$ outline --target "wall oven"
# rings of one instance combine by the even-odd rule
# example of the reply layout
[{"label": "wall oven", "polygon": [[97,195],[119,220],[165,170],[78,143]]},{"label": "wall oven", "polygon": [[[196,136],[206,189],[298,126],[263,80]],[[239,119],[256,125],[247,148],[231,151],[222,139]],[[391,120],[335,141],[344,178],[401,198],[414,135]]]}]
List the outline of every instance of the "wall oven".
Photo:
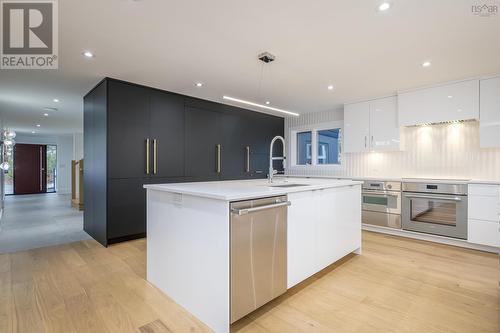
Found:
[{"label": "wall oven", "polygon": [[401,229],[401,182],[379,181],[364,181],[362,189],[362,223],[367,224],[387,227]]},{"label": "wall oven", "polygon": [[402,214],[402,225],[404,230],[414,231],[457,238],[463,239],[467,239],[467,184],[446,183],[403,182],[403,189]]}]

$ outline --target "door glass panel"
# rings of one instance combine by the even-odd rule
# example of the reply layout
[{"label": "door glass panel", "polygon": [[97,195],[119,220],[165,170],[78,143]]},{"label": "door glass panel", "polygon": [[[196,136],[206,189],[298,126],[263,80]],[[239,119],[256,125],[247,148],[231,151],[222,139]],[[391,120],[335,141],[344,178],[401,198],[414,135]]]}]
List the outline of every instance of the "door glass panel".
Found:
[{"label": "door glass panel", "polygon": [[47,192],[56,192],[57,178],[57,146],[55,145],[47,145],[47,153],[46,151],[47,157],[46,159],[47,163],[47,173],[46,171],[47,179]]},{"label": "door glass panel", "polygon": [[387,197],[371,196],[363,196],[363,203],[368,204],[373,204],[377,205],[386,206],[388,205],[388,199]]},{"label": "door glass panel", "polygon": [[457,216],[457,204],[452,202],[446,202],[437,200],[421,199],[413,199],[410,201],[411,211],[411,222],[422,222],[452,226],[456,226]]},{"label": "door glass panel", "polygon": [[311,150],[312,150],[311,146],[312,140],[312,131],[304,132],[297,133],[297,162],[296,160],[297,165],[310,165],[312,160]]}]

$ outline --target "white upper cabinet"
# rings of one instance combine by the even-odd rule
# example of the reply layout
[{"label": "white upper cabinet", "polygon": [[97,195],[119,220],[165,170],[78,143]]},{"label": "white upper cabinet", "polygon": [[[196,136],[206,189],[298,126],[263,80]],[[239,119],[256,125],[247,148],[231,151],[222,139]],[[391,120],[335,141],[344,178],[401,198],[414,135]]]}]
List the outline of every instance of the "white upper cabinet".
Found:
[{"label": "white upper cabinet", "polygon": [[496,147],[500,147],[500,77],[497,77],[489,79],[481,80],[480,83],[480,146],[483,148]]},{"label": "white upper cabinet", "polygon": [[400,150],[400,131],[398,123],[397,98],[394,96],[371,101],[344,105],[344,133],[343,137],[344,143],[344,151],[348,153],[353,152],[383,151],[395,151]]},{"label": "white upper cabinet", "polygon": [[396,151],[400,150],[400,130],[398,120],[397,97],[392,97],[384,98],[376,100],[370,102],[370,146],[372,151]]},{"label": "white upper cabinet", "polygon": [[368,143],[370,132],[370,107],[369,102],[364,102],[360,103],[350,104],[344,106],[344,132],[343,136],[344,144],[344,152],[360,152],[369,151]]},{"label": "white upper cabinet", "polygon": [[420,124],[446,122],[460,120],[479,119],[479,80],[470,80],[461,82],[407,92],[400,93],[398,96],[399,120],[399,125],[403,126],[422,125]]}]

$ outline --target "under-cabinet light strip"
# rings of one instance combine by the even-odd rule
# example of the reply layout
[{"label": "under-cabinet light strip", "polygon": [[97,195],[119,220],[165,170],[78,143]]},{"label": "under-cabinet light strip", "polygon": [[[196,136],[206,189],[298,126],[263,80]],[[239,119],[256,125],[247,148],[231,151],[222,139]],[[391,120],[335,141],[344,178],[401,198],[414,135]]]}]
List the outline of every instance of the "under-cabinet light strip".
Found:
[{"label": "under-cabinet light strip", "polygon": [[299,116],[299,114],[294,112],[284,110],[277,108],[248,101],[235,98],[227,96],[223,96],[223,99],[252,106],[261,108],[269,110],[283,113],[288,114],[294,116]]}]

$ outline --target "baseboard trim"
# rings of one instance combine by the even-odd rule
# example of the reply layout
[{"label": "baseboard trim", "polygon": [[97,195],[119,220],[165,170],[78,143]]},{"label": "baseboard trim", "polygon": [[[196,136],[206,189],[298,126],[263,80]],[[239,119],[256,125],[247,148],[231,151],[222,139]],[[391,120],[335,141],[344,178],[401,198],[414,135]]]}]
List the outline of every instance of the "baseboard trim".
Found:
[{"label": "baseboard trim", "polygon": [[461,240],[447,237],[420,233],[411,231],[390,228],[386,227],[370,225],[363,224],[362,227],[363,230],[404,237],[420,240],[433,242],[448,245],[471,249],[476,250],[493,253],[500,254],[500,248],[493,247],[489,246],[470,243],[465,240]]},{"label": "baseboard trim", "polygon": [[108,240],[107,244],[108,246],[114,244],[127,241],[143,238],[147,237],[146,236],[146,233],[142,233],[138,234],[120,237],[109,239]]}]

